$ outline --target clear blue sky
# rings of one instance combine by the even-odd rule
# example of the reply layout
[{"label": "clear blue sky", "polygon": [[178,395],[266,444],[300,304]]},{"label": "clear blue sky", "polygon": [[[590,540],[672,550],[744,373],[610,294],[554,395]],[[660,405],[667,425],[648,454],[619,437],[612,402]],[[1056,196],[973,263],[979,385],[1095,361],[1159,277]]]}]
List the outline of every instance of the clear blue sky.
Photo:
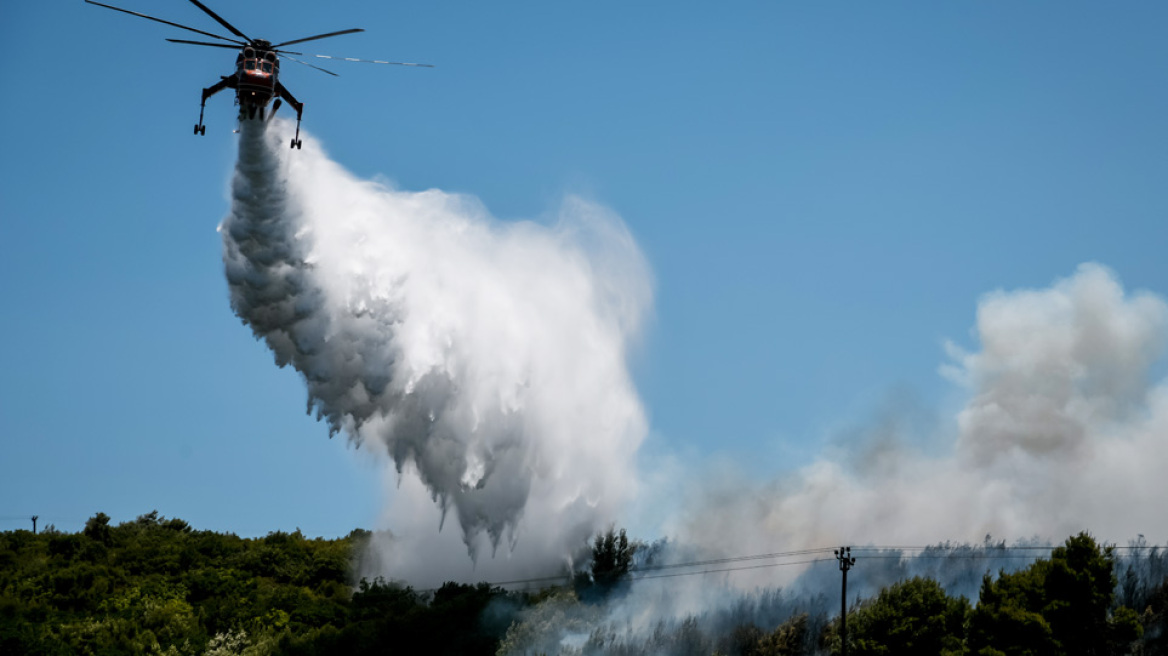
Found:
[{"label": "clear blue sky", "polygon": [[[1167,294],[1168,193],[1168,5],[1158,2],[587,2],[290,2],[209,3],[248,34],[280,41],[355,26],[368,32],[305,45],[305,52],[435,63],[431,70],[333,62],[340,79],[287,63],[281,79],[306,103],[305,124],[338,162],[363,177],[383,176],[404,189],[437,188],[476,195],[501,220],[537,218],[556,207],[564,193],[582,193],[621,214],[647,254],[657,281],[656,318],[633,365],[658,449],[748,462],[749,471],[768,476],[804,464],[838,433],[863,422],[893,400],[941,417],[956,391],[936,373],[946,337],[968,346],[978,297],[997,288],[1042,287],[1088,260],[1112,267],[1128,286]],[[205,138],[192,136],[200,90],[233,69],[231,51],[167,44],[190,33],[73,1],[0,4],[0,494],[0,530],[28,526],[24,514],[72,531],[97,510],[122,521],[154,509],[202,527],[254,535],[280,529],[335,536],[373,523],[385,497],[377,464],[304,414],[305,393],[296,373],[275,368],[270,354],[230,312],[215,227],[227,211],[226,191],[236,148],[229,94],[208,102]],[[181,0],[115,0],[115,4],[212,31],[219,27]]]}]

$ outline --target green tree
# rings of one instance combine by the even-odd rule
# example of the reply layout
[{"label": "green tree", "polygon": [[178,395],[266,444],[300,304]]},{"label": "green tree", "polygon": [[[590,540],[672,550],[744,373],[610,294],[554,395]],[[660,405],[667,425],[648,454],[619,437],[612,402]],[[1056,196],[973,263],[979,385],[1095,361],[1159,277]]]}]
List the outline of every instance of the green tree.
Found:
[{"label": "green tree", "polygon": [[962,645],[963,624],[970,605],[964,598],[950,598],[938,582],[931,579],[916,577],[909,580],[900,582],[882,590],[876,599],[862,606],[849,621],[850,641],[854,646],[851,652],[859,656],[891,655],[904,656],[935,656],[939,654],[960,653]]},{"label": "green tree", "polygon": [[1049,624],[1038,611],[1029,610],[1025,592],[1035,592],[1033,584],[1024,577],[1020,581],[1003,574],[996,582],[987,575],[983,580],[978,605],[970,615],[969,631],[967,643],[972,653],[982,656],[1046,656],[1058,653],[1058,644],[1055,640]]},{"label": "green tree", "polygon": [[1066,541],[1065,546],[1054,549],[1047,569],[1044,584],[1045,606],[1041,612],[1050,623],[1053,634],[1068,656],[1093,656],[1106,654],[1109,634],[1108,615],[1117,581],[1114,571],[1114,556],[1112,547],[1100,548],[1092,537],[1084,532]]},{"label": "green tree", "polygon": [[593,582],[603,590],[609,590],[627,576],[635,549],[635,545],[630,546],[625,529],[621,529],[618,534],[613,527],[604,534],[598,534],[595,538],[592,550],[591,574]]},{"label": "green tree", "polygon": [[797,656],[802,656],[808,652],[810,634],[809,625],[809,616],[805,613],[791,618],[778,627],[769,635],[762,637],[752,651],[744,653],[744,656]]},{"label": "green tree", "polygon": [[98,512],[86,522],[83,532],[84,535],[100,543],[108,545],[110,543],[111,533],[109,525],[110,517],[102,512]]},{"label": "green tree", "polygon": [[1110,614],[1116,583],[1113,548],[1099,546],[1088,533],[1080,533],[1052,552],[1050,560],[1040,559],[1027,569],[1013,573],[1002,573],[996,581],[986,577],[982,586],[979,603],[970,618],[969,647],[974,654],[1003,654],[1010,656],[1061,654],[1068,656],[1105,656],[1118,649],[1122,654],[1127,644],[1139,636],[1140,630],[1136,614],[1124,607]]}]

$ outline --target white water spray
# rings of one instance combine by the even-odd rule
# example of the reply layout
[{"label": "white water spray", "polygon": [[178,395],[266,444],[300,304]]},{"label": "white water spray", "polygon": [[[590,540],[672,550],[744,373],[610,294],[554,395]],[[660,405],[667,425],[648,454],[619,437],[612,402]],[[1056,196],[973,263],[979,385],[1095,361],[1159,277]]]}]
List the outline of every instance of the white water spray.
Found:
[{"label": "white water spray", "polygon": [[[411,497],[415,475],[441,512],[435,534],[449,511],[454,513],[472,559],[486,546],[529,544],[528,566],[539,567],[578,548],[590,534],[608,523],[635,491],[634,455],[647,430],[643,410],[627,369],[627,353],[651,305],[651,281],[645,261],[621,220],[605,209],[576,198],[568,198],[551,226],[529,222],[505,223],[492,219],[475,199],[438,191],[406,192],[355,178],[327,158],[309,136],[302,151],[287,151],[277,136],[284,124],[243,121],[230,212],[221,227],[232,308],[272,350],[279,366],[292,365],[305,378],[309,410],[352,440],[386,449],[406,484],[398,496]],[[424,560],[428,540],[414,540],[415,555]],[[412,507],[399,513],[405,520],[421,511]]]}]

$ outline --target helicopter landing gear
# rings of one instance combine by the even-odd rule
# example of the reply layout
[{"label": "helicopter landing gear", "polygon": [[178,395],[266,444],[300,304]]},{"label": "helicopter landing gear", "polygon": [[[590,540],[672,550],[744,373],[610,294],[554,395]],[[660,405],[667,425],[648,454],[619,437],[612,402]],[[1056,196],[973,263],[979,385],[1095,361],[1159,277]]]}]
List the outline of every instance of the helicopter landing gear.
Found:
[{"label": "helicopter landing gear", "polygon": [[201,96],[200,113],[198,122],[194,128],[194,135],[205,135],[206,128],[203,121],[206,100],[220,91],[225,88],[233,88],[234,78],[224,77],[219,82],[210,87],[203,89]]},{"label": "helicopter landing gear", "polygon": [[[296,132],[290,143],[291,149],[302,149],[302,142],[299,136],[300,128],[304,105],[296,100],[280,82],[276,82],[276,92],[282,100],[286,101],[289,105],[295,109],[297,115]],[[273,112],[276,110],[274,106]]]},{"label": "helicopter landing gear", "polygon": [[294,137],[292,138],[290,147],[294,149],[302,149],[302,141],[299,137],[300,125],[303,105],[301,104],[297,109],[297,118],[296,133]]},{"label": "helicopter landing gear", "polygon": [[194,127],[194,135],[205,135],[205,126],[203,123],[203,117],[204,113],[206,96],[204,96],[203,101],[200,107],[200,114],[198,123]]}]

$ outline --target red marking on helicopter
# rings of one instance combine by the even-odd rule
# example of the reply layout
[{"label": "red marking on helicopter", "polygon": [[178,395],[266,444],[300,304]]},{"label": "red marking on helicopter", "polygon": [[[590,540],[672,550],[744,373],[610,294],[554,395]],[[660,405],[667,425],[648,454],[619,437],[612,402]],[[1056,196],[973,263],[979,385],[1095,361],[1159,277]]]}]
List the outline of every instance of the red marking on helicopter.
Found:
[{"label": "red marking on helicopter", "polygon": [[[238,49],[235,72],[228,76],[222,76],[219,82],[202,90],[199,121],[194,128],[195,135],[206,134],[203,119],[206,100],[224,89],[235,89],[240,120],[258,118],[264,121],[267,104],[275,98],[269,118],[274,115],[283,100],[297,111],[296,133],[291,142],[291,147],[299,149],[303,145],[298,135],[304,106],[278,81],[281,57],[337,77],[335,72],[296,59],[290,55],[306,56],[302,53],[280,49],[284,46],[364,31],[359,28],[336,31],[274,44],[266,40],[250,38],[197,0],[189,0],[237,38],[230,38],[177,23],[91,0],[85,0],[87,3],[154,21],[227,42],[221,43],[175,39],[166,39],[174,43],[234,49]],[[360,59],[322,55],[310,55],[318,58],[417,67],[433,67],[427,64]]]}]

